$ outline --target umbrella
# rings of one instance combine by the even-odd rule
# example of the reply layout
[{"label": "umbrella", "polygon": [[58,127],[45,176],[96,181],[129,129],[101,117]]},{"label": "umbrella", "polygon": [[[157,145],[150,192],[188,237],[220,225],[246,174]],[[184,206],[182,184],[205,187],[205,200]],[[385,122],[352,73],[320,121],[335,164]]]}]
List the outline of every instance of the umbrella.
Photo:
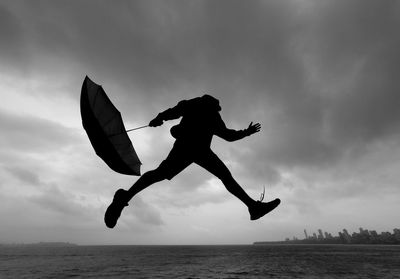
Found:
[{"label": "umbrella", "polygon": [[[118,110],[112,103],[101,86],[95,83],[86,76],[82,86],[80,104],[82,124],[97,155],[102,158],[107,165],[113,170],[119,173],[129,175],[136,175],[140,176],[140,169],[141,163],[137,155],[130,139],[124,126],[121,114]],[[147,127],[145,126],[139,128]]]}]

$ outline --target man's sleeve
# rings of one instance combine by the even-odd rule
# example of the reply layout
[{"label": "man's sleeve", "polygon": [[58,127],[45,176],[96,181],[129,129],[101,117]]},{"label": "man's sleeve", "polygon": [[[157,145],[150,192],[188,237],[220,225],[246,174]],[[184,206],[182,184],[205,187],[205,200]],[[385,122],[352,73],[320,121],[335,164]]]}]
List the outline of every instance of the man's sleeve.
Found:
[{"label": "man's sleeve", "polygon": [[184,101],[180,101],[175,107],[171,108],[168,109],[158,114],[157,118],[164,120],[164,121],[176,119],[182,116],[187,102],[186,100],[182,100]]},{"label": "man's sleeve", "polygon": [[249,135],[250,134],[246,131],[248,130],[240,130],[228,129],[222,119],[220,115],[219,114],[218,122],[216,126],[215,135],[216,135],[226,140],[231,142],[234,141],[239,140]]}]

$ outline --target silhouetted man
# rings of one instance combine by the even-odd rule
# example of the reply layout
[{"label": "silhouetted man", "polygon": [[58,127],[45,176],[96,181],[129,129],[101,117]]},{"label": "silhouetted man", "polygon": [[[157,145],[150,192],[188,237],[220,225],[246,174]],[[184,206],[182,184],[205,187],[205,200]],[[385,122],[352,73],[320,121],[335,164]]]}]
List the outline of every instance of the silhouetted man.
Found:
[{"label": "silhouetted man", "polygon": [[221,117],[219,112],[221,108],[217,99],[209,95],[206,95],[192,99],[180,101],[176,106],[158,114],[148,125],[154,127],[162,125],[164,121],[175,119],[182,117],[179,124],[171,128],[171,134],[176,140],[171,151],[167,157],[156,169],[144,173],[128,191],[121,189],[117,190],[112,201],[105,214],[105,222],[108,228],[113,228],[116,224],[124,207],[127,206],[132,197],[147,187],[155,183],[166,179],[170,180],[179,173],[191,164],[195,163],[209,171],[221,180],[229,192],[242,201],[248,208],[251,220],[259,219],[279,205],[280,200],[276,199],[267,203],[256,201],[249,197],[241,187],[235,180],[226,166],[210,148],[212,137],[216,135],[228,141],[235,141],[260,131],[261,125],[257,123],[253,125],[251,122],[247,129],[236,131],[226,127]]}]

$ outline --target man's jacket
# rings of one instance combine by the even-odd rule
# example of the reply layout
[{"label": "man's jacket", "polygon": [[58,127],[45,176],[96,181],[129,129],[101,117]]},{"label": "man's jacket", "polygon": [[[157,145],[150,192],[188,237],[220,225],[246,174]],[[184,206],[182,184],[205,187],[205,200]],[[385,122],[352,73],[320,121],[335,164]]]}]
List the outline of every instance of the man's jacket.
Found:
[{"label": "man's jacket", "polygon": [[164,120],[172,120],[181,117],[182,118],[179,124],[171,128],[171,135],[179,141],[184,141],[190,144],[194,144],[200,147],[210,146],[213,135],[216,135],[228,141],[235,141],[249,135],[246,130],[238,130],[228,129],[223,121],[219,112],[220,109],[218,100],[208,95],[204,95],[204,96],[181,101],[174,107],[166,110],[160,113],[157,118]]}]

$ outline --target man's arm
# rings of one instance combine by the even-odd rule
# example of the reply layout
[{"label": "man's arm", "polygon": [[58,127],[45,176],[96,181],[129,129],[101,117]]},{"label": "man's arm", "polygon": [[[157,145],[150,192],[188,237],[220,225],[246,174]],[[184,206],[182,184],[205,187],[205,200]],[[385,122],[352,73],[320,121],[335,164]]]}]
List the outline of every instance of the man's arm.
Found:
[{"label": "man's arm", "polygon": [[221,124],[218,129],[217,129],[215,134],[220,137],[226,140],[231,142],[234,141],[239,140],[247,136],[249,136],[260,131],[261,127],[260,123],[253,124],[253,122],[251,122],[247,129],[242,130],[238,130],[228,129],[221,119]]},{"label": "man's arm", "polygon": [[154,127],[162,125],[164,121],[176,119],[182,116],[185,104],[186,105],[187,100],[184,100],[178,103],[175,107],[171,108],[168,109],[158,114],[154,119],[150,121],[149,125],[150,127]]}]

